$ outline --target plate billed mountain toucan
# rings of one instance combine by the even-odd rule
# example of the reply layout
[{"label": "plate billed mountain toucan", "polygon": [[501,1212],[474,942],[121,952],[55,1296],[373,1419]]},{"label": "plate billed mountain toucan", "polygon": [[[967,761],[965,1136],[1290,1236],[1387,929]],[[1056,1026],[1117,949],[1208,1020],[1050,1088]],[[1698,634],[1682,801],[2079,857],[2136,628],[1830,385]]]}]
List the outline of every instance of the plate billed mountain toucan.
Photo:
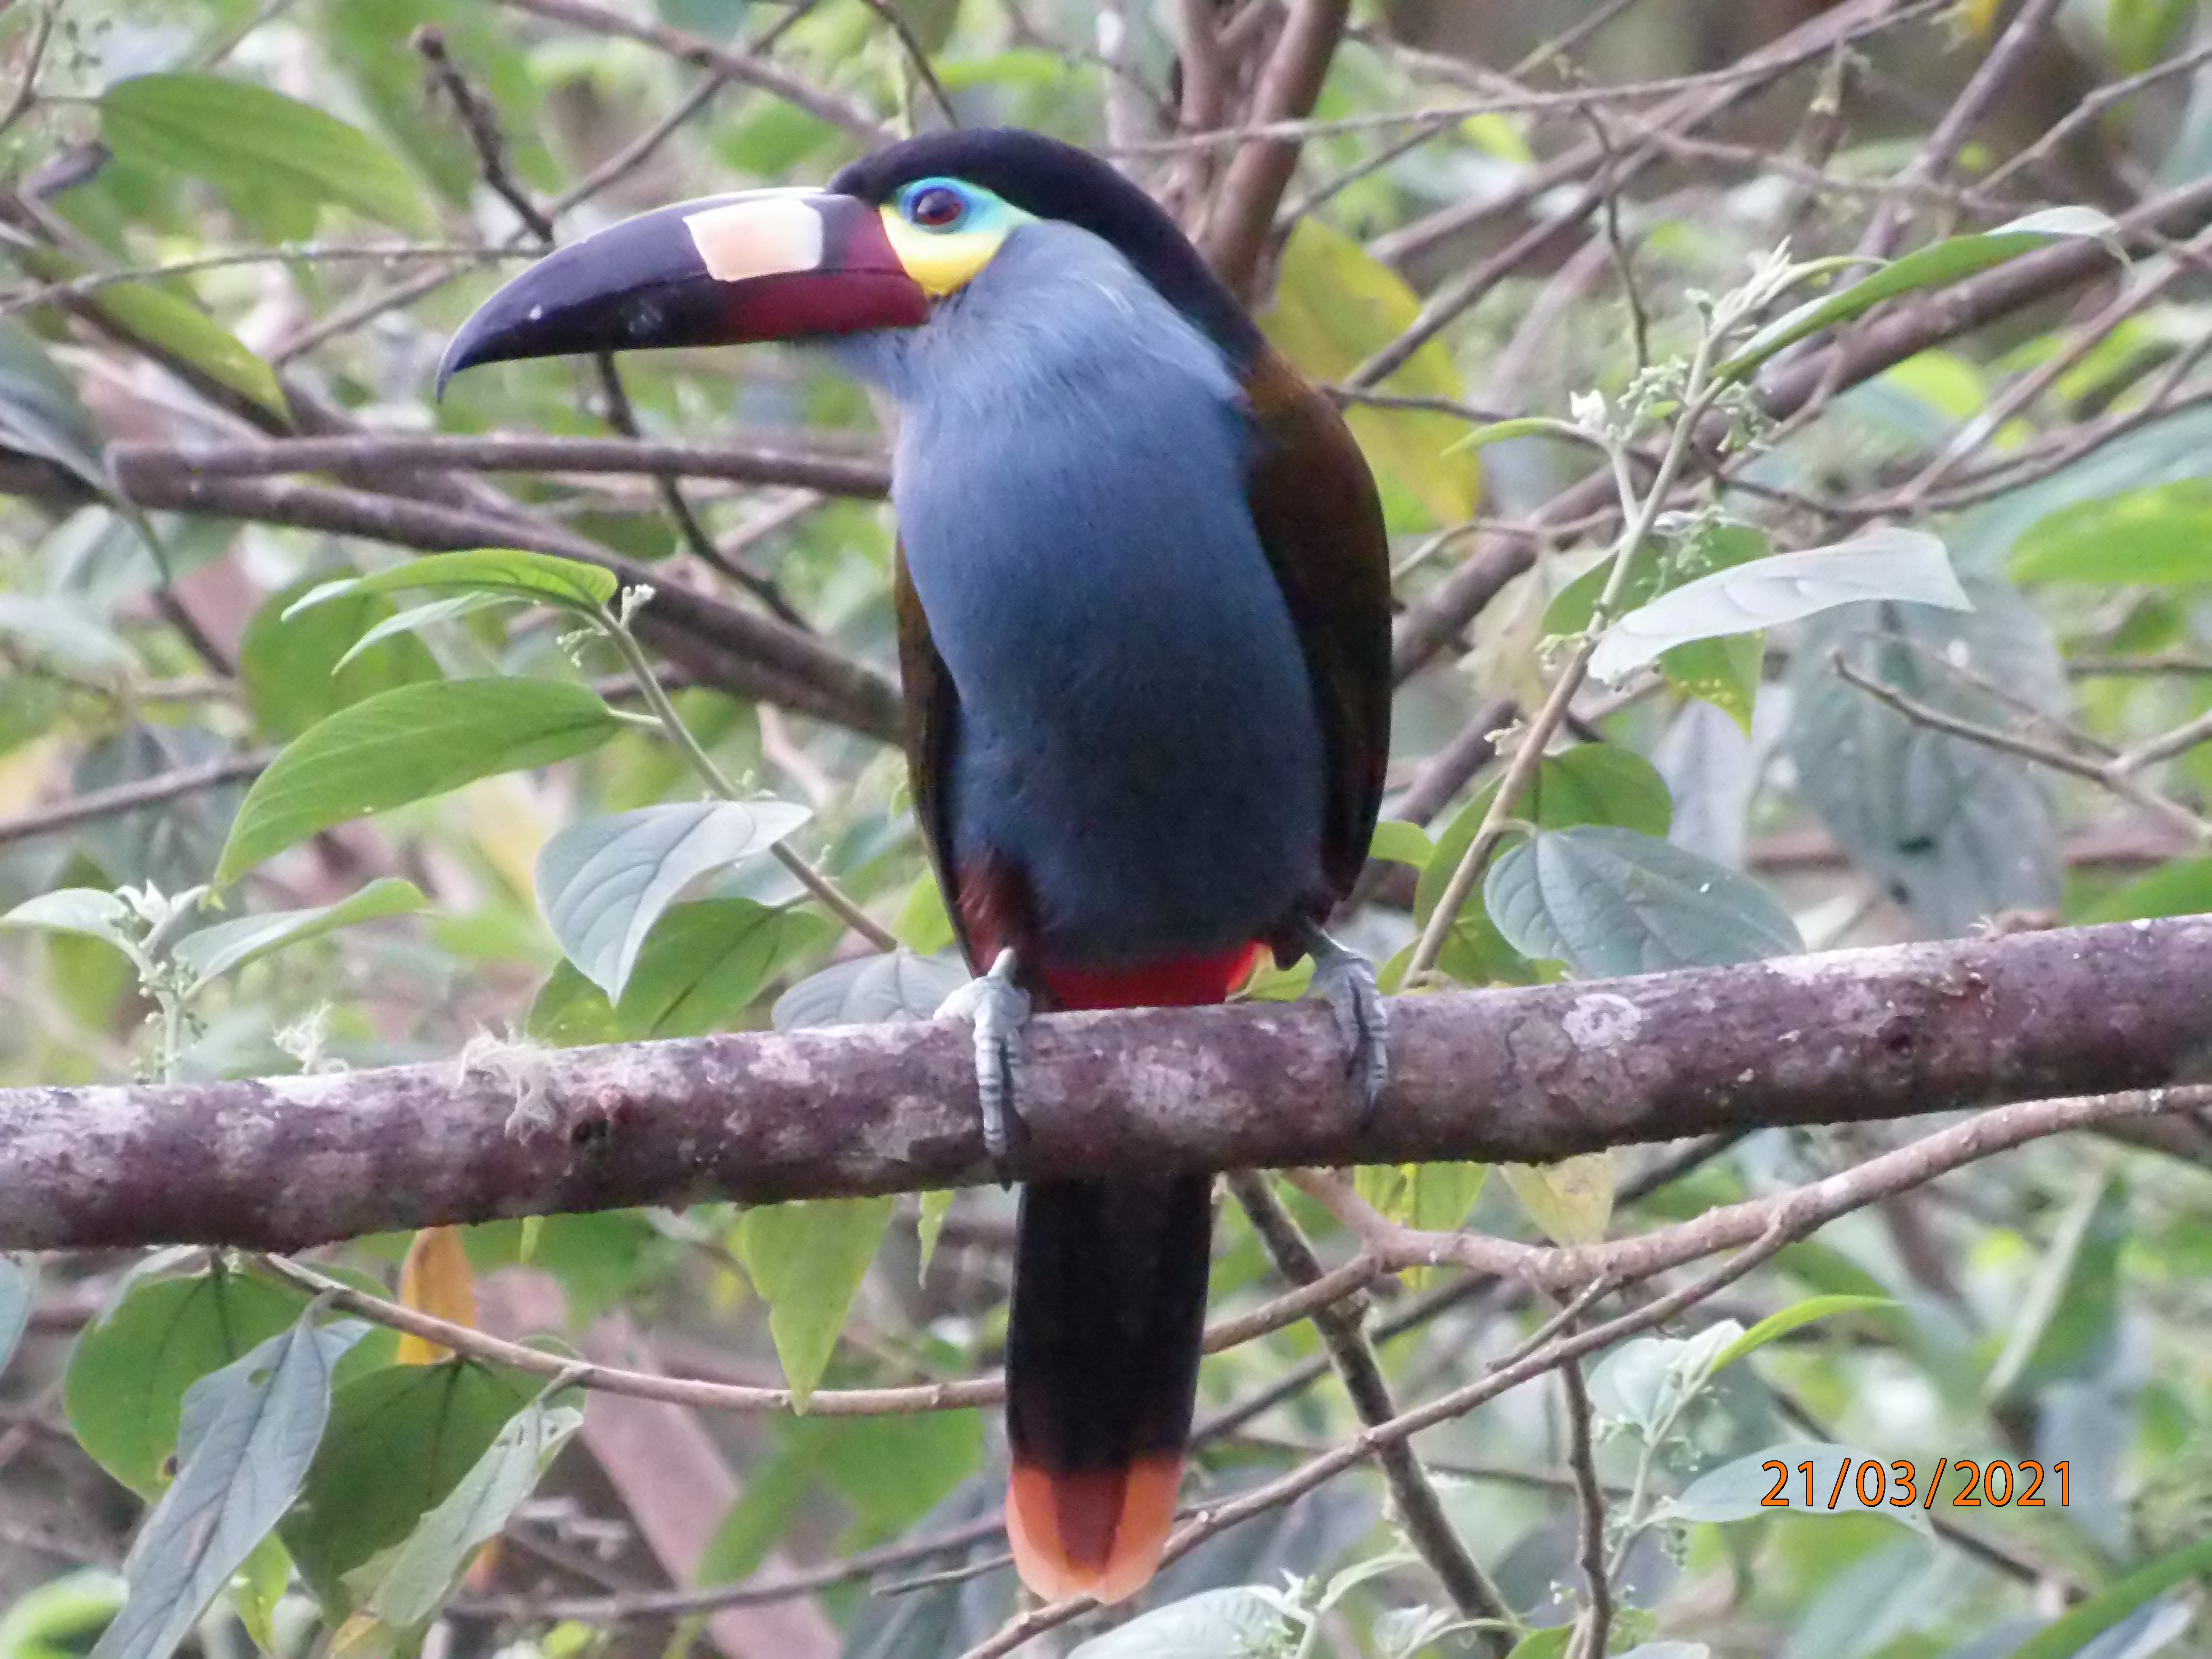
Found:
[{"label": "plate billed mountain toucan", "polygon": [[[1137,186],[1085,152],[1025,131],[971,129],[904,141],[843,169],[826,191],[763,190],[673,205],[611,227],[547,257],[494,295],[450,343],[441,378],[477,363],[562,354],[800,338],[819,342],[896,403],[896,607],[916,815],[970,963],[990,970],[957,1000],[975,1020],[987,1144],[1000,1159],[1026,1012],[1223,1001],[1269,948],[1283,961],[1307,952],[1347,1042],[1349,1094],[1370,1105],[1386,1066],[1382,1009],[1368,966],[1319,931],[1363,866],[1382,791],[1389,716],[1389,556],[1374,480],[1335,408],[1279,358],[1170,219]],[[1194,1397],[1208,1276],[1210,1176],[1030,1183],[1022,1199],[1008,1352],[1009,1531],[1022,1578],[1039,1594],[1125,1598],[1152,1576],[1171,1522]]]}]

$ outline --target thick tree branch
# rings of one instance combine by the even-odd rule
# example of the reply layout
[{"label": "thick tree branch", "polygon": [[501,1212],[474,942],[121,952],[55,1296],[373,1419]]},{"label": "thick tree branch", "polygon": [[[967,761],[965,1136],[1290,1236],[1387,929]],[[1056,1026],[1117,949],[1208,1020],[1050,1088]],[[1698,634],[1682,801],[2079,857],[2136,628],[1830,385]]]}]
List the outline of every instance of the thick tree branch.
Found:
[{"label": "thick tree branch", "polygon": [[[1030,1030],[1018,1173],[1041,1177],[1455,1158],[1546,1161],[1598,1147],[1748,1127],[1872,1121],[1979,1104],[2171,1085],[2205,1075],[2212,1049],[2212,917],[2191,918],[1856,951],[1629,980],[1403,998],[1393,1007],[1393,1083],[1367,1127],[1346,1091],[1333,1021],[1317,1005],[1272,1005],[1044,1017]],[[492,1047],[452,1062],[355,1073],[190,1085],[0,1091],[0,1249],[55,1249],[194,1242],[283,1249],[391,1229],[532,1213],[727,1198],[749,1201],[918,1188],[987,1178],[967,1032],[934,1023],[551,1051]]]}]

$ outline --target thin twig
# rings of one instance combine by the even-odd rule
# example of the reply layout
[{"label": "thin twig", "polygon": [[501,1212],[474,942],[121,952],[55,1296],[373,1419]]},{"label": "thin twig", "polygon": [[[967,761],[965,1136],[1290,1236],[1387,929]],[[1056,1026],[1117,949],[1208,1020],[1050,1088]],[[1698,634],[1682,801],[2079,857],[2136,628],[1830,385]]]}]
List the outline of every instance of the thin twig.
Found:
[{"label": "thin twig", "polygon": [[[1409,1442],[1394,1442],[1379,1450],[1376,1462],[1394,1500],[1398,1522],[1410,1545],[1434,1572],[1462,1617],[1518,1627],[1510,1608],[1452,1525],[1431,1481]],[[1392,1420],[1399,1411],[1364,1327],[1364,1300],[1350,1299],[1316,1310],[1313,1321],[1361,1423],[1372,1428]],[[1316,1283],[1323,1272],[1307,1240],[1270,1189],[1266,1177],[1253,1171],[1231,1175],[1228,1183],[1278,1270],[1293,1286]],[[1486,1634],[1486,1644],[1501,1654],[1506,1645],[1492,1632]]]},{"label": "thin twig", "polygon": [[1604,1659],[1613,1613],[1613,1590],[1606,1558],[1606,1498],[1594,1459],[1594,1410],[1580,1363],[1570,1358],[1559,1367],[1568,1427],[1569,1458],[1578,1499],[1577,1559],[1584,1577],[1589,1603],[1577,1624],[1571,1650],[1572,1659]]},{"label": "thin twig", "polygon": [[2200,842],[2212,841],[2212,822],[2170,798],[2141,785],[2117,761],[2100,763],[2039,740],[1966,720],[1906,696],[1854,668],[1839,648],[1830,654],[1831,667],[1840,678],[1917,725],[2094,782],[2167,819]]},{"label": "thin twig", "polygon": [[244,781],[257,776],[274,759],[274,751],[257,751],[173,769],[150,777],[76,795],[52,805],[0,818],[0,848],[171,801],[228,783]]},{"label": "thin twig", "polygon": [[888,0],[863,0],[866,4],[892,33],[908,66],[926,87],[948,127],[957,128],[962,125],[951,97],[937,74],[926,51],[901,10]]},{"label": "thin twig", "polygon": [[[2024,0],[1899,178],[1899,184],[1909,186],[1938,180],[1949,170],[1974,130],[2024,64],[2028,54],[2050,27],[2063,0]],[[1904,216],[1893,200],[1881,204],[1862,238],[1856,251],[1874,258],[1887,258],[1893,252]]]},{"label": "thin twig", "polygon": [[37,6],[31,40],[26,56],[21,76],[4,110],[0,112],[0,135],[9,131],[29,110],[36,100],[38,80],[52,34],[61,0],[47,0]]},{"label": "thin twig", "polygon": [[[586,1362],[504,1340],[358,1290],[283,1255],[260,1255],[252,1258],[266,1270],[344,1311],[485,1362],[511,1366],[536,1376],[568,1378],[571,1386],[672,1404],[748,1413],[793,1412],[794,1398],[790,1389],[677,1377]],[[996,1404],[1004,1400],[1003,1376],[994,1372],[975,1377],[907,1387],[815,1390],[804,1403],[808,1414],[839,1416],[901,1415]],[[1364,1256],[1239,1316],[1208,1327],[1206,1350],[1217,1352],[1310,1317],[1316,1309],[1363,1290],[1378,1270]]]}]

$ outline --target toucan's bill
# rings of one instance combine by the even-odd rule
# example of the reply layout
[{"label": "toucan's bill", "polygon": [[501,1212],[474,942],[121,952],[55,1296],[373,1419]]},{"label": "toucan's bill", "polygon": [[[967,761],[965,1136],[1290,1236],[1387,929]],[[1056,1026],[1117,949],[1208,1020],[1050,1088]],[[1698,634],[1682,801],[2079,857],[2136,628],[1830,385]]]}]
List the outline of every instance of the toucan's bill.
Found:
[{"label": "toucan's bill", "polygon": [[878,207],[837,192],[776,188],[706,198],[661,209],[617,223],[551,253],[497,290],[452,338],[440,367],[439,390],[459,370],[486,362],[658,347],[693,347],[840,335],[878,328],[918,325],[930,315],[931,295],[908,271]]}]

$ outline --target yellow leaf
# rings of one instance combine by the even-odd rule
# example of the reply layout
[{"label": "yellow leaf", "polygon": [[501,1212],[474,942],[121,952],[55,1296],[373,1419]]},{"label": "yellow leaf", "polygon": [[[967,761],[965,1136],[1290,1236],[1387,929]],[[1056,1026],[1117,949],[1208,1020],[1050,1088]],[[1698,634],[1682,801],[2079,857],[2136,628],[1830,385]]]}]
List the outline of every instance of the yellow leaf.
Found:
[{"label": "yellow leaf", "polygon": [[459,796],[470,838],[512,891],[526,901],[534,894],[536,860],[544,844],[561,826],[562,811],[526,774],[507,773],[478,780],[461,791]]},{"label": "yellow leaf", "polygon": [[[459,1325],[473,1328],[477,1321],[471,1271],[457,1228],[434,1227],[419,1231],[402,1265],[399,1300],[404,1306]],[[396,1358],[402,1364],[432,1364],[451,1357],[450,1349],[411,1334],[402,1334]]]},{"label": "yellow leaf", "polygon": [[0,756],[0,813],[13,814],[30,806],[61,773],[66,746],[58,736],[47,735],[33,740]]},{"label": "yellow leaf", "polygon": [[1985,39],[1991,33],[1997,15],[2003,5],[2003,0],[1964,0],[1960,14],[1962,21],[1969,32],[1976,37]]},{"label": "yellow leaf", "polygon": [[1601,1151],[1581,1155],[1547,1165],[1504,1164],[1500,1166],[1511,1189],[1532,1218],[1556,1245],[1572,1246],[1595,1243],[1604,1238],[1614,1200],[1614,1172],[1611,1152]]},{"label": "yellow leaf", "polygon": [[[1271,343],[1310,379],[1337,380],[1406,330],[1419,313],[1420,301],[1403,279],[1349,239],[1310,218],[1300,220],[1283,253],[1274,303],[1259,321]],[[1353,406],[1346,418],[1372,465],[1403,487],[1437,526],[1458,523],[1473,517],[1480,497],[1480,470],[1473,451],[1449,452],[1465,433],[1465,423],[1445,413]],[[1389,391],[1463,401],[1466,391],[1456,368],[1441,343],[1431,340],[1386,383]]]}]

